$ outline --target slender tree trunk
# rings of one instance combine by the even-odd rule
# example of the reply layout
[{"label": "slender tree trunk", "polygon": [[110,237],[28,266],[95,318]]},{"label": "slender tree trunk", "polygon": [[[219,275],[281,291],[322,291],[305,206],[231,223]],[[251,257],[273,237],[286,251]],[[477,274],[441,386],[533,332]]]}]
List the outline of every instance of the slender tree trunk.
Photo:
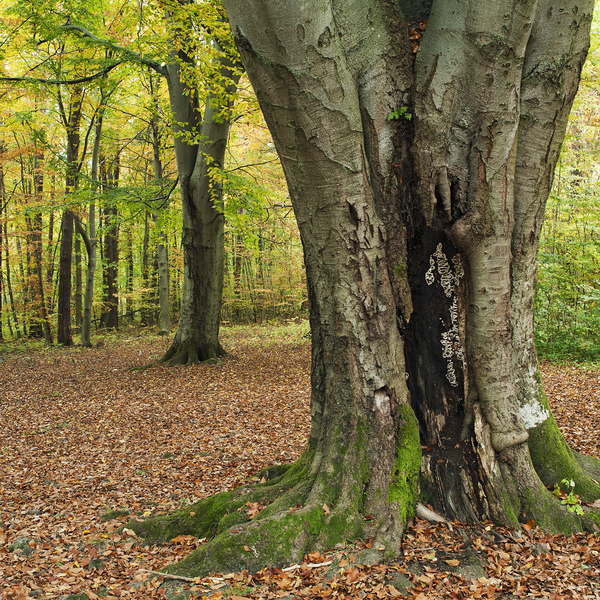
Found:
[{"label": "slender tree trunk", "polygon": [[3,299],[5,285],[4,281],[3,260],[3,247],[4,243],[3,228],[4,219],[3,215],[7,204],[5,183],[4,176],[4,156],[5,148],[4,143],[0,142],[0,341],[4,341],[4,333],[3,328],[4,322]]},{"label": "slender tree trunk", "polygon": [[[118,207],[114,204],[109,204],[103,209],[105,226],[104,245],[104,268],[103,272],[104,290],[104,304],[100,321],[102,327],[109,329],[118,329],[117,271],[118,267]],[[106,160],[101,161],[102,177],[105,189],[115,189],[118,185],[120,170],[120,159],[117,153],[109,166]]]},{"label": "slender tree trunk", "polygon": [[[83,305],[83,287],[82,266],[81,237],[74,237],[75,250],[74,254],[75,272],[75,292],[74,296],[75,308],[75,333],[81,334]],[[77,217],[75,217],[74,224],[76,230]]]},{"label": "slender tree trunk", "polygon": [[57,338],[57,342],[66,346],[72,345],[71,317],[71,266],[73,242],[74,220],[74,216],[73,212],[66,209],[63,213],[61,225],[61,240],[59,256],[59,276],[57,309],[58,313]]},{"label": "slender tree trunk", "polygon": [[105,261],[104,276],[104,284],[105,294],[104,307],[101,318],[101,323],[102,327],[112,329],[118,328],[118,310],[117,287],[118,251],[118,209],[115,205],[104,209],[105,218],[105,222],[110,224],[107,228],[104,238],[104,257]]},{"label": "slender tree trunk", "polygon": [[[61,241],[59,259],[59,277],[57,310],[58,314],[57,333],[57,342],[66,346],[71,346],[73,342],[71,327],[71,270],[74,227],[74,214],[70,209],[66,209],[63,213],[61,225]],[[71,93],[68,114],[59,95],[59,106],[62,120],[66,130],[67,146],[67,159],[65,189],[66,198],[77,189],[79,165],[80,126],[82,110],[83,90],[81,86],[75,86]]]},{"label": "slender tree trunk", "polygon": [[126,280],[126,285],[125,289],[126,293],[125,314],[130,316],[133,322],[134,314],[133,290],[134,276],[134,267],[133,244],[133,231],[132,227],[128,227],[127,231],[126,244],[127,251],[126,260],[126,271],[127,275]]},{"label": "slender tree trunk", "polygon": [[[52,285],[54,274],[54,259],[55,249],[53,244],[54,234],[54,211],[50,211],[48,222],[48,242],[46,252],[46,263],[47,267],[46,272],[46,284]],[[50,200],[51,204],[54,204],[55,194],[55,176],[53,173],[51,180]]]},{"label": "slender tree trunk", "polygon": [[96,120],[94,144],[92,152],[91,163],[92,196],[88,211],[88,233],[77,220],[76,224],[78,231],[84,241],[88,258],[87,263],[85,292],[83,304],[83,314],[80,344],[85,347],[91,347],[91,329],[95,273],[97,264],[96,212],[96,205],[95,196],[100,188],[99,174],[100,148],[104,118],[107,102],[112,92],[106,92],[102,89]]},{"label": "slender tree trunk", "polygon": [[[157,242],[156,251],[158,286],[159,314],[159,332],[163,335],[170,333],[171,327],[169,305],[169,273],[168,250],[168,239],[163,224],[157,234]],[[159,130],[159,108],[157,90],[150,79],[153,107],[153,116],[150,124],[152,137],[154,179],[162,195],[164,194],[162,161],[160,156],[161,148]],[[158,214],[154,215],[155,224],[164,222],[161,217],[168,209],[168,202],[162,205]]]},{"label": "slender tree trunk", "polygon": [[142,246],[142,258],[141,262],[142,274],[142,300],[141,323],[146,326],[154,325],[154,296],[151,283],[150,248],[150,216],[149,211],[145,211],[144,222],[144,230]]}]

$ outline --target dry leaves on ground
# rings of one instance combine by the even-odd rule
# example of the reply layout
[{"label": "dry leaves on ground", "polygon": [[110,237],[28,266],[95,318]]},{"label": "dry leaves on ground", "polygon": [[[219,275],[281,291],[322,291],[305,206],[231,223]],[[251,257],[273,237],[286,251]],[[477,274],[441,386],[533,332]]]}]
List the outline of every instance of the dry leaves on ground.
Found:
[{"label": "dry leaves on ground", "polygon": [[[170,341],[157,336],[107,338],[104,348],[51,349],[2,357],[0,372],[0,597],[22,600],[33,597],[44,599],[82,592],[89,598],[159,598],[164,596],[163,577],[154,572],[188,554],[202,542],[190,536],[180,536],[165,546],[149,547],[128,532],[116,532],[129,518],[171,510],[235,485],[265,466],[295,460],[304,449],[309,430],[309,343],[288,343],[259,328],[227,329],[223,340],[230,353],[220,364],[128,371],[159,357]],[[176,581],[177,586],[199,597],[260,598],[396,598],[409,581],[411,598],[491,598],[503,595],[564,598],[600,597],[599,542],[593,536],[548,536],[532,528],[521,533],[487,525],[479,528],[457,525],[453,531],[418,520],[406,535],[403,560],[387,565],[362,566],[362,554],[369,549],[369,540],[341,545],[325,556],[310,555],[303,564],[287,570],[268,568],[259,573],[218,574],[200,581]],[[556,417],[573,447],[598,456],[600,371],[544,366],[544,378]],[[472,565],[485,558],[485,570]]]}]

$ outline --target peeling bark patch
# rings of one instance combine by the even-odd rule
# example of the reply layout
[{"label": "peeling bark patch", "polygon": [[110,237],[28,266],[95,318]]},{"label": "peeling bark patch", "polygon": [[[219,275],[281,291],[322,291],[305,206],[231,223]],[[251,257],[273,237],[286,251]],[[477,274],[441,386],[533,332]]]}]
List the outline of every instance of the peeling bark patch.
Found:
[{"label": "peeling bark patch", "polygon": [[530,402],[520,407],[520,415],[525,427],[529,430],[546,421],[550,415],[549,411],[542,406],[537,400],[531,400]]},{"label": "peeling bark patch", "polygon": [[458,387],[459,383],[456,374],[454,363],[455,357],[464,366],[465,360],[463,346],[461,342],[459,332],[458,299],[457,290],[460,280],[465,275],[459,253],[452,258],[452,267],[443,251],[442,243],[438,243],[436,250],[430,257],[430,267],[424,276],[428,285],[432,285],[435,281],[436,263],[439,276],[439,282],[447,298],[453,298],[453,302],[449,309],[450,319],[450,327],[441,334],[442,356],[447,362],[447,368],[446,377],[452,387]]},{"label": "peeling bark patch", "polygon": [[374,407],[382,416],[387,417],[391,416],[390,398],[386,392],[382,389],[375,391],[374,396]]}]

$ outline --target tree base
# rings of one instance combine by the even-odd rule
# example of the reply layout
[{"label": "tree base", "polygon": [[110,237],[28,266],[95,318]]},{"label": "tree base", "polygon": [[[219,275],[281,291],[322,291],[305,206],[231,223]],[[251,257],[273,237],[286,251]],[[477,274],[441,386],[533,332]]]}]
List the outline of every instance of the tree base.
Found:
[{"label": "tree base", "polygon": [[[351,499],[347,493],[332,500],[331,490],[323,486],[321,477],[311,472],[312,457],[307,453],[293,466],[273,467],[260,472],[263,482],[253,486],[242,487],[207,498],[183,510],[141,521],[133,520],[126,526],[150,543],[161,543],[183,534],[210,539],[207,543],[176,564],[165,569],[167,573],[192,577],[204,576],[212,572],[258,571],[266,566],[278,566],[301,561],[307,552],[324,551],[343,541],[374,537],[373,547],[381,560],[395,556],[401,547],[385,546],[381,517],[361,514],[360,509],[361,490],[354,490]],[[274,477],[265,481],[268,476]]]},{"label": "tree base", "polygon": [[159,364],[163,364],[167,366],[190,365],[196,364],[213,360],[217,360],[227,354],[217,339],[214,343],[199,343],[190,339],[180,342],[176,337],[169,349],[163,357],[156,362]]}]

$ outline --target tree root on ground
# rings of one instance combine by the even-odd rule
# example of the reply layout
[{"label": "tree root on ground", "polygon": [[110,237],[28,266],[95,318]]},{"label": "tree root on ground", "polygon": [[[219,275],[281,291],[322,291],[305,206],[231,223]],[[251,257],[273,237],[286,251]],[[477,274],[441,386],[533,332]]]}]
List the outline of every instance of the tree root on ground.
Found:
[{"label": "tree root on ground", "polygon": [[278,566],[301,561],[307,552],[324,551],[343,541],[374,537],[373,547],[381,554],[381,560],[395,556],[401,549],[385,542],[399,538],[397,531],[392,536],[389,515],[382,519],[361,513],[360,499],[362,494],[359,488],[350,494],[332,492],[332,488],[322,486],[318,476],[310,472],[310,461],[302,459],[277,478],[253,486],[242,487],[207,498],[183,510],[141,521],[132,521],[125,526],[149,542],[164,542],[182,534],[209,538],[208,542],[177,564],[168,566],[165,572],[190,577],[203,576],[212,572],[237,572],[245,569],[255,573],[266,566]]}]

